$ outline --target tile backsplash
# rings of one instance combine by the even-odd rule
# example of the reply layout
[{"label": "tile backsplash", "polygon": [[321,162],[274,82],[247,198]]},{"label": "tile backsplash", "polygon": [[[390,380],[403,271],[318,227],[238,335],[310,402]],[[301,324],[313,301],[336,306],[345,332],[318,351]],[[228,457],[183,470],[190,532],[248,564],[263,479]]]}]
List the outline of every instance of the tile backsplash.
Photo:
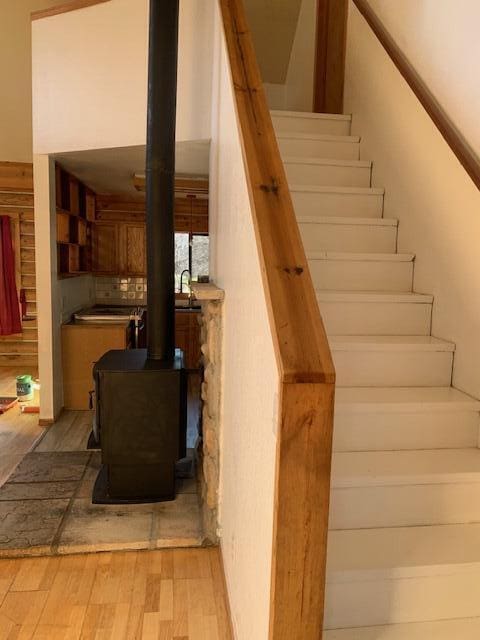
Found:
[{"label": "tile backsplash", "polygon": [[143,277],[95,277],[95,290],[96,304],[135,305],[143,305],[147,303],[147,280]]}]

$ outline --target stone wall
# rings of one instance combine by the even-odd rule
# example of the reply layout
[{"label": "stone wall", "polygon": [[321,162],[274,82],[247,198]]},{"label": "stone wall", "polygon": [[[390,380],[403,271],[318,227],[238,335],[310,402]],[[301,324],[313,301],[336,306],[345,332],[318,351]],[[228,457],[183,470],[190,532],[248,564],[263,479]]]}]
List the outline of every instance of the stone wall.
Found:
[{"label": "stone wall", "polygon": [[[219,299],[200,300],[202,308],[201,323],[201,338],[204,372],[204,378],[202,384],[202,402],[203,446],[200,452],[200,478],[204,533],[206,541],[214,544],[218,543],[219,536],[218,525],[218,501],[220,458],[221,400],[222,333],[223,300]],[[217,290],[222,297],[224,293]]]}]

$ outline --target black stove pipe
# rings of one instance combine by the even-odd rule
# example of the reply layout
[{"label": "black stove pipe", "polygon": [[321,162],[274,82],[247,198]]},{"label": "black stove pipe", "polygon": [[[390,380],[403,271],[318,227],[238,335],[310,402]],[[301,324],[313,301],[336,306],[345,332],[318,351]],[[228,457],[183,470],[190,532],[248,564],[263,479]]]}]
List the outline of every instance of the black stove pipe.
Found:
[{"label": "black stove pipe", "polygon": [[174,225],[175,145],[178,46],[179,0],[150,0],[147,136],[146,169],[146,210],[148,299],[147,306],[148,359],[170,361],[174,359],[175,349]]}]

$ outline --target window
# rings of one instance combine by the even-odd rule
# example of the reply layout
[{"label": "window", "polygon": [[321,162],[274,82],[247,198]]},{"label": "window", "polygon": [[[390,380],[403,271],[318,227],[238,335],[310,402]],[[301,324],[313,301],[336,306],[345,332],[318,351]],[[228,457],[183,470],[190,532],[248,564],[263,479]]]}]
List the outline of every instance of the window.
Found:
[{"label": "window", "polygon": [[209,235],[192,235],[192,248],[191,271],[193,280],[197,281],[199,276],[208,276],[209,272]]},{"label": "window", "polygon": [[[209,235],[182,233],[175,233],[175,288],[176,292],[180,292],[181,286],[181,273],[186,270],[190,271],[191,276],[193,281],[197,281],[199,276],[208,276],[209,272]],[[184,284],[183,288],[185,292],[189,290]],[[185,273],[184,278],[184,283],[186,283],[187,277]]]},{"label": "window", "polygon": [[180,281],[182,272],[190,267],[189,248],[189,233],[175,233],[175,290],[180,292]]}]

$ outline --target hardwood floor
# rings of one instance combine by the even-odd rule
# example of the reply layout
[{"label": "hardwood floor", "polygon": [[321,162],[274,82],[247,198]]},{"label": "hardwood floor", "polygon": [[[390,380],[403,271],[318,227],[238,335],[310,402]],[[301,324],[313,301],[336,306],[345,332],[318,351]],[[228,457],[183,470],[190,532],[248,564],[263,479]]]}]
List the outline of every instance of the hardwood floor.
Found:
[{"label": "hardwood floor", "polygon": [[[107,553],[0,560],[0,640],[231,640],[232,638],[219,549],[214,548],[186,549]],[[40,441],[36,451],[83,451],[91,428],[91,412],[65,411],[57,423],[46,431],[38,425],[38,414],[22,415],[16,407],[0,417],[0,450],[6,454],[0,456],[0,487],[18,464]],[[196,379],[190,386],[189,427],[189,446],[195,445],[197,424],[199,384]],[[0,395],[15,394],[15,377],[20,371],[0,367]]]},{"label": "hardwood floor", "polygon": [[91,411],[75,411],[65,410],[55,424],[48,428],[43,439],[37,446],[35,450],[39,452],[56,451],[85,451],[92,428],[92,419],[93,415]]},{"label": "hardwood floor", "polygon": [[219,551],[215,548],[113,553],[0,561],[0,640],[6,640],[174,640],[232,640]]},{"label": "hardwood floor", "polygon": [[[0,415],[0,486],[4,483],[25,454],[31,451],[44,434],[44,429],[38,426],[38,414],[20,414],[20,408],[16,406],[4,414]],[[16,396],[16,376],[24,372],[25,368],[21,369],[12,367],[0,367],[0,395],[11,396]],[[31,371],[32,375],[37,375],[37,371]],[[38,399],[38,390],[35,397]]]}]

